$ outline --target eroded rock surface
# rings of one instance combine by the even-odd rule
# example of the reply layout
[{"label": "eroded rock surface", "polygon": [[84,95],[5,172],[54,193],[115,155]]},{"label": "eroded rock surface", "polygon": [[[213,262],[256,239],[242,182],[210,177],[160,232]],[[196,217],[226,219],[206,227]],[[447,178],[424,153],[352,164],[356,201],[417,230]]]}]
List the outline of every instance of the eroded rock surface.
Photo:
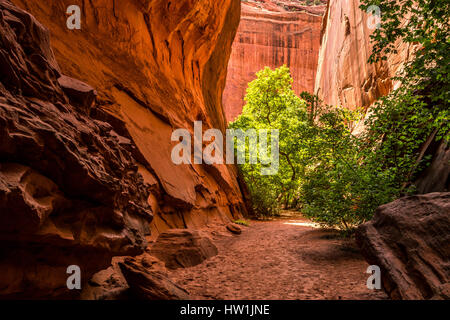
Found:
[{"label": "eroded rock surface", "polygon": [[256,78],[255,73],[266,66],[277,68],[285,64],[289,67],[294,80],[293,87],[297,94],[306,91],[312,93],[314,89],[320,43],[320,35],[322,16],[325,11],[325,5],[307,6],[297,1],[281,1],[266,0],[262,1],[246,1],[242,2],[241,20],[237,34],[233,44],[232,52],[228,66],[227,82],[223,99],[227,120],[232,121],[241,113],[248,83]]},{"label": "eroded rock surface", "polygon": [[433,193],[402,198],[378,208],[372,220],[360,226],[357,231],[357,241],[367,261],[380,267],[383,285],[384,289],[392,299],[450,299],[450,193]]},{"label": "eroded rock surface", "polygon": [[83,300],[128,300],[130,295],[130,288],[120,269],[119,262],[123,262],[125,258],[123,257],[114,257],[111,266],[108,268],[100,271],[92,276],[92,277],[82,289],[80,297]]},{"label": "eroded rock surface", "polygon": [[97,93],[95,89],[88,85],[76,79],[72,78],[62,75],[58,80],[59,85],[60,85],[64,92],[68,97],[71,104],[77,106],[79,106],[84,109],[83,111],[88,115],[95,100]]},{"label": "eroded rock surface", "polygon": [[[207,225],[226,225],[230,220],[239,218],[246,210],[236,169],[233,165],[175,165],[171,159],[171,152],[176,143],[171,141],[172,132],[179,128],[187,128],[192,134],[194,120],[202,120],[204,132],[210,128],[225,130],[225,118],[222,106],[222,92],[225,85],[227,61],[231,52],[231,45],[239,22],[240,0],[169,1],[149,0],[97,1],[69,0],[45,2],[38,0],[13,0],[16,4],[30,12],[51,31],[53,50],[64,74],[87,83],[97,91],[97,107],[92,109],[90,113],[110,123],[117,134],[128,139],[137,147],[133,154],[139,162],[139,170],[149,187],[150,194],[149,201],[155,217],[151,226],[153,237],[170,228],[197,228]],[[66,25],[66,10],[69,5],[79,5],[82,10],[82,21],[81,30],[69,30]]]},{"label": "eroded rock surface", "polygon": [[173,229],[160,234],[157,240],[152,245],[149,253],[166,263],[165,266],[170,269],[184,268],[194,266],[213,256],[217,255],[218,251],[212,240],[196,231],[184,229]]},{"label": "eroded rock surface", "polygon": [[[138,165],[127,146],[122,145],[118,136],[111,135],[111,126],[87,117],[79,108],[89,109],[93,99],[81,99],[78,106],[74,106],[59,80],[62,74],[50,47],[49,33],[34,17],[5,0],[0,2],[0,121],[0,237],[2,244],[0,251],[0,297],[49,297],[77,295],[75,291],[69,292],[66,287],[67,267],[71,265],[80,265],[84,284],[92,274],[109,265],[113,255],[134,255],[142,253],[146,246],[146,241],[152,216],[151,209],[147,202],[149,186],[138,172]],[[72,93],[77,94],[79,87],[72,87]]]}]

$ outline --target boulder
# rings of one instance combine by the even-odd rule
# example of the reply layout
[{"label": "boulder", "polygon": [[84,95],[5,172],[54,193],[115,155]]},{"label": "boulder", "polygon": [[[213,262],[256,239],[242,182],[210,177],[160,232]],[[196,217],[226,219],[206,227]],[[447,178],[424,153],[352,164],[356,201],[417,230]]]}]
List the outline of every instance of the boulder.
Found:
[{"label": "boulder", "polygon": [[128,295],[129,291],[129,286],[122,273],[119,266],[119,262],[121,262],[126,258],[118,257],[114,257],[112,264],[109,268],[100,271],[92,276],[88,283],[83,287],[80,298],[83,300],[125,300],[129,299]]},{"label": "boulder", "polygon": [[150,266],[145,264],[144,260],[140,260],[133,258],[126,258],[123,262],[119,262],[120,268],[127,282],[130,289],[130,298],[141,300],[189,300],[189,293],[185,290],[173,282],[168,278],[166,273],[160,270],[153,270]]},{"label": "boulder", "polygon": [[434,151],[431,147],[427,153],[432,155],[432,160],[430,166],[423,172],[422,172],[417,180],[414,184],[416,185],[418,193],[445,192],[450,191],[450,147],[448,143],[444,140],[442,140]]},{"label": "boulder", "polygon": [[450,192],[405,197],[379,207],[372,220],[360,226],[356,233],[356,239],[366,260],[373,265],[378,265],[381,269],[382,282],[385,290],[392,299],[450,299]]},{"label": "boulder", "polygon": [[79,106],[86,114],[88,114],[95,100],[97,93],[95,89],[87,84],[79,80],[63,75],[58,79],[58,82],[64,92],[68,97],[70,101],[73,105]]},{"label": "boulder", "polygon": [[209,238],[201,235],[198,231],[183,229],[174,229],[161,233],[150,249],[150,254],[155,256],[165,263],[165,266],[170,269],[173,269],[189,267],[197,265],[209,258],[218,254],[217,248]]},{"label": "boulder", "polygon": [[172,282],[167,277],[167,270],[161,261],[147,253],[134,257],[114,257],[110,267],[95,274],[84,287],[81,294],[81,299],[86,300],[109,300],[152,299],[187,299],[186,291]]},{"label": "boulder", "polygon": [[235,223],[231,223],[226,226],[227,230],[234,234],[241,234],[242,232],[241,228],[236,224]]}]

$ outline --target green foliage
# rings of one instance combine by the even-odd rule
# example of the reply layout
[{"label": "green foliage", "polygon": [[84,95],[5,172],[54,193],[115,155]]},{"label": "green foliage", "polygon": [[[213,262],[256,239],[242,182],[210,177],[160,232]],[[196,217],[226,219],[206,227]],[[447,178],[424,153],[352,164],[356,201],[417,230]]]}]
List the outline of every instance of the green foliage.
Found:
[{"label": "green foliage", "polygon": [[409,62],[401,79],[406,80],[410,83],[420,82],[421,86],[426,87],[440,83],[446,83],[446,87],[433,87],[433,91],[425,94],[434,101],[449,101],[449,90],[448,85],[450,77],[450,58],[448,54],[450,40],[449,35],[450,4],[449,0],[400,0],[396,1],[386,0],[362,0],[361,9],[365,10],[372,5],[380,6],[381,13],[381,27],[375,30],[371,37],[374,45],[370,61],[386,60],[390,53],[397,53],[398,44],[402,43],[414,46],[418,50],[413,59]]},{"label": "green foliage", "polygon": [[450,2],[446,0],[403,0],[399,1],[379,0],[362,0],[361,8],[365,10],[371,5],[378,5],[381,10],[381,25],[371,36],[374,47],[369,61],[374,62],[387,59],[388,55],[397,53],[399,43],[409,46],[415,54],[406,64],[403,71],[394,79],[400,82],[401,86],[379,101],[372,109],[366,123],[367,129],[365,137],[367,150],[374,154],[369,157],[373,167],[377,162],[382,170],[394,178],[392,183],[399,189],[397,193],[403,192],[405,187],[411,184],[415,175],[429,164],[429,157],[422,157],[419,151],[427,139],[438,141],[442,139],[449,140],[450,96],[450,57],[448,53],[450,48],[449,30]]},{"label": "green foliage", "polygon": [[[236,128],[272,128],[280,130],[280,172],[274,176],[261,176],[258,165],[241,165],[242,170],[254,202],[255,210],[262,215],[274,214],[281,207],[295,206],[313,220],[323,225],[349,230],[372,217],[375,210],[379,205],[389,202],[402,195],[414,192],[413,182],[418,174],[429,165],[431,159],[421,149],[430,142],[438,142],[442,139],[449,140],[450,97],[449,72],[449,26],[450,2],[442,0],[398,0],[361,0],[364,11],[371,5],[379,5],[382,13],[381,27],[375,30],[372,37],[374,47],[370,62],[385,60],[388,55],[395,53],[400,42],[411,45],[413,56],[395,79],[401,85],[387,96],[382,98],[364,115],[360,112],[325,106],[313,95],[304,92],[299,99],[292,90],[292,80],[286,67],[273,70],[266,68],[257,74],[258,78],[249,84],[243,114],[230,126]],[[356,136],[353,131],[357,123],[364,124],[365,130]]]},{"label": "green foliage", "polygon": [[235,223],[239,225],[241,225],[249,227],[250,225],[250,223],[248,221],[240,219],[233,221]]},{"label": "green foliage", "polygon": [[261,215],[271,215],[278,212],[280,201],[289,202],[298,186],[298,181],[297,177],[304,164],[303,154],[301,152],[305,132],[308,128],[306,105],[292,90],[292,79],[287,66],[283,66],[273,71],[267,67],[257,73],[257,79],[251,82],[247,90],[246,101],[242,114],[234,122],[230,124],[230,128],[246,130],[251,129],[278,129],[280,133],[279,142],[280,163],[278,174],[266,176],[261,175],[261,165],[245,164],[241,165],[241,169],[252,196],[255,212]]},{"label": "green foliage", "polygon": [[310,162],[300,180],[299,199],[302,204],[302,212],[314,221],[326,226],[340,228],[344,230],[348,230],[361,223],[370,219],[376,207],[391,200],[393,196],[390,186],[389,176],[376,171],[366,163],[367,159],[360,138],[352,134],[352,129],[355,122],[360,121],[362,116],[361,112],[323,106],[316,96],[309,100],[310,106],[313,101],[314,107],[307,108],[314,112],[314,119],[311,123],[311,128],[314,133],[311,137],[308,147],[308,158]]},{"label": "green foliage", "polygon": [[361,120],[363,113],[323,105],[316,96],[302,92],[301,99],[292,91],[292,79],[286,66],[273,70],[267,68],[257,73],[257,79],[250,83],[245,98],[247,102],[242,113],[235,122],[230,123],[230,128],[246,130],[253,129],[276,129],[280,131],[279,141],[280,163],[277,175],[261,175],[261,164],[253,164],[247,163],[239,165],[250,192],[256,213],[262,216],[276,215],[282,207],[287,208],[298,206],[304,214],[322,225],[350,229],[354,226],[369,219],[376,207],[393,199],[395,193],[391,176],[384,171],[368,164],[378,164],[365,152],[368,142],[352,134],[354,123]]}]

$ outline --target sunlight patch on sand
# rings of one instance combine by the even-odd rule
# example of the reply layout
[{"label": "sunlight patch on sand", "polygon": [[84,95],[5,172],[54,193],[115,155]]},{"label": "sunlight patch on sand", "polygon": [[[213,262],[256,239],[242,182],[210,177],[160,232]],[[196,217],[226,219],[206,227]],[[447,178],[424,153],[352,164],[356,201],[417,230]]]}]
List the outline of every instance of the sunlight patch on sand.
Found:
[{"label": "sunlight patch on sand", "polygon": [[320,228],[320,225],[312,222],[303,221],[299,220],[289,220],[288,222],[284,222],[284,224],[291,225],[307,227],[318,228]]}]

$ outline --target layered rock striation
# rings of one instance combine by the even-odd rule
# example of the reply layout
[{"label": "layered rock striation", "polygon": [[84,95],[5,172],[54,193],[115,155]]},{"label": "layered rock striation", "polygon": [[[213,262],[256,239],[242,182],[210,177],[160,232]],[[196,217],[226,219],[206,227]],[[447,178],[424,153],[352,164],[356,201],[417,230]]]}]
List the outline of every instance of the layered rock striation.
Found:
[{"label": "layered rock striation", "polygon": [[242,2],[241,20],[236,37],[233,44],[231,57],[228,66],[227,80],[223,100],[227,120],[232,121],[241,113],[248,83],[256,78],[255,73],[267,66],[275,69],[285,64],[289,67],[294,80],[293,88],[299,95],[303,90],[313,94],[320,43],[320,35],[322,16],[325,10],[325,5],[307,6],[297,1],[266,1],[246,1]]},{"label": "layered rock striation", "polygon": [[408,60],[411,53],[409,48],[401,43],[397,44],[398,54],[390,55],[387,60],[376,64],[367,63],[372,51],[370,40],[374,25],[373,17],[367,14],[359,8],[360,0],[329,0],[322,27],[320,51],[319,55],[317,75],[315,81],[315,92],[326,104],[354,109],[360,107],[367,109],[374,101],[390,92],[395,85],[391,79],[401,68],[404,62]]}]

